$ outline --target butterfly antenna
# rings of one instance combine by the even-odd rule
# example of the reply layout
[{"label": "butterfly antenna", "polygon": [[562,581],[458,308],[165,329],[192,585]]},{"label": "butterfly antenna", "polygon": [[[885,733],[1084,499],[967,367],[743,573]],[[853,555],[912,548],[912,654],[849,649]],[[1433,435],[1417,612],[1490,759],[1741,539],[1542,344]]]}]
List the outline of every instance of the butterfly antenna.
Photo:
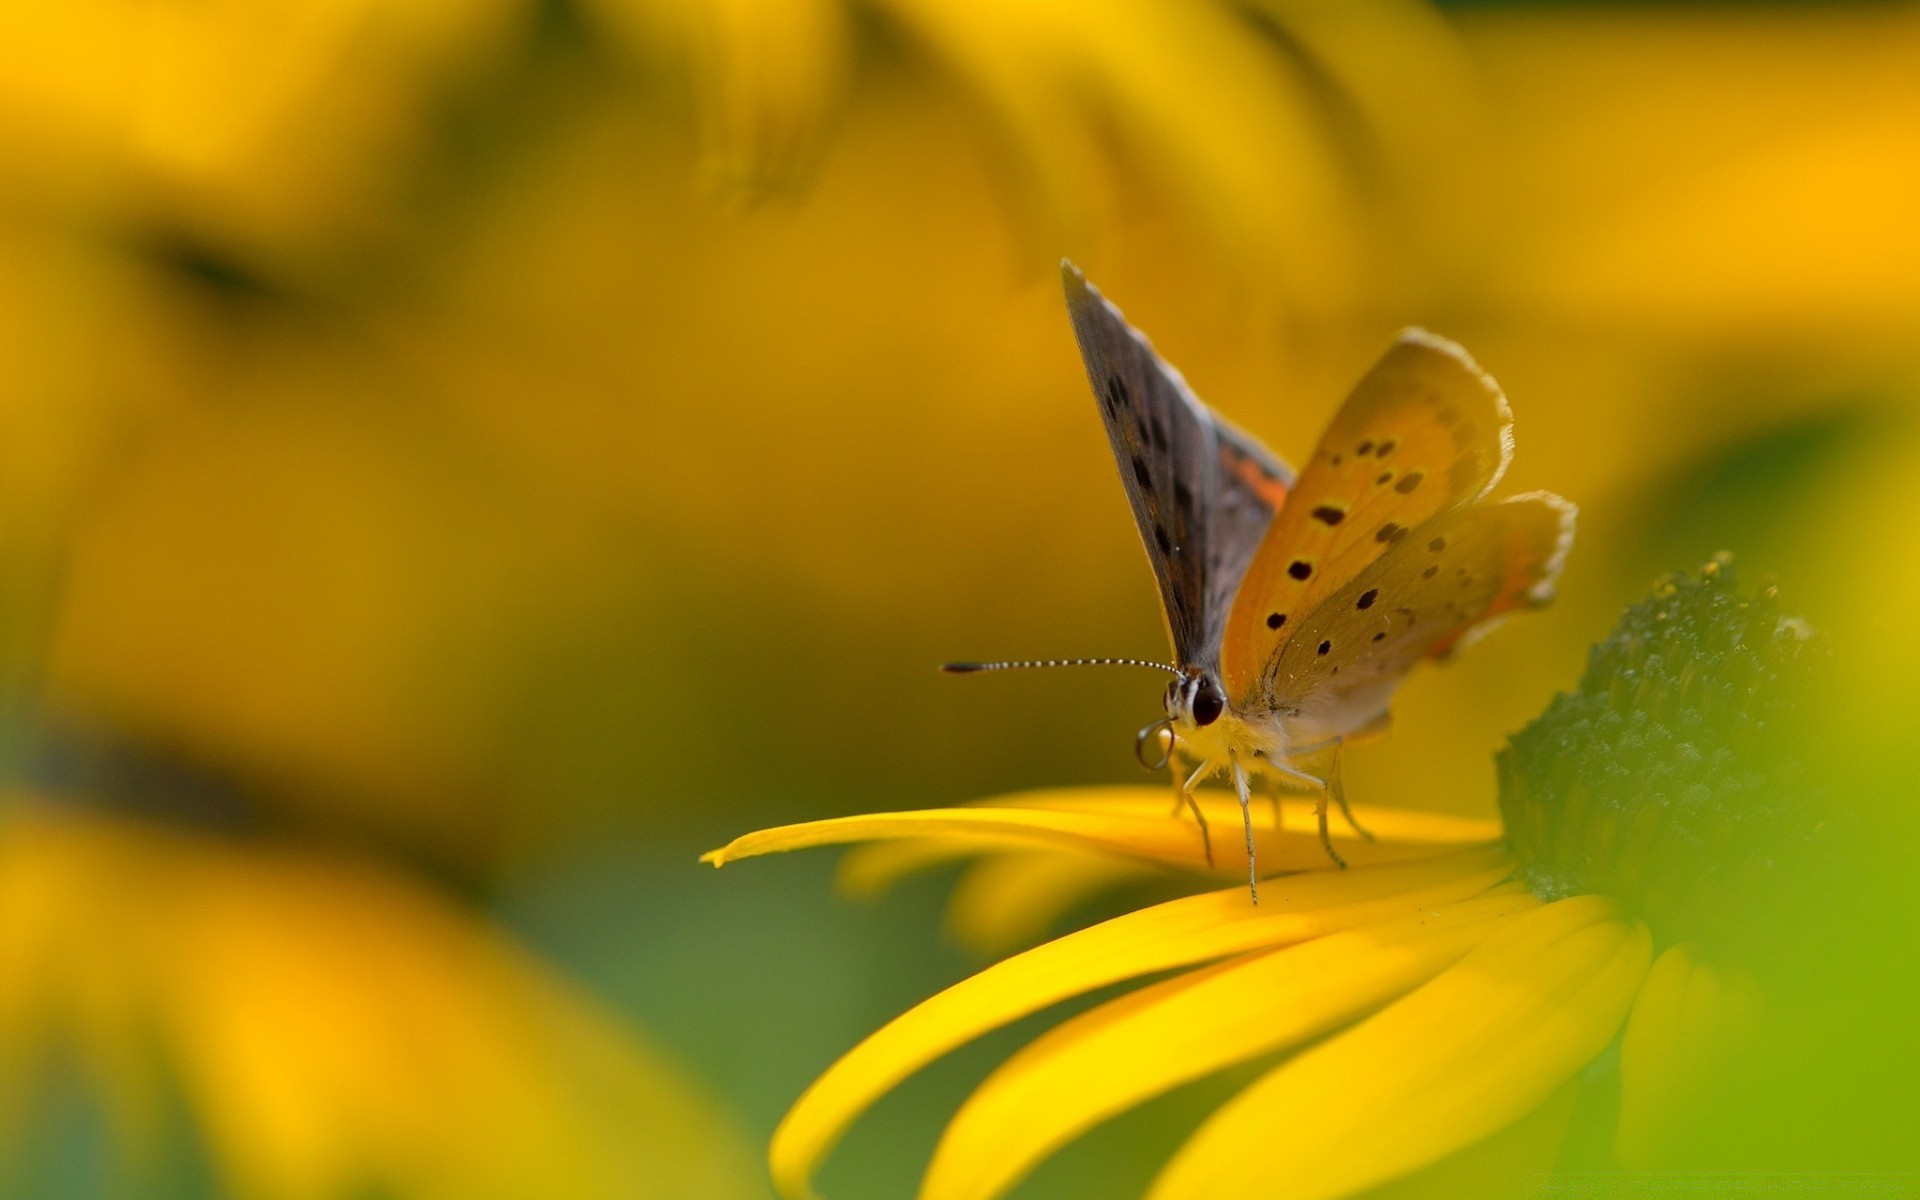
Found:
[{"label": "butterfly antenna", "polygon": [[939,669],[948,674],[970,674],[990,671],[1078,666],[1134,666],[1156,669],[1178,676],[1182,674],[1178,667],[1153,661],[1131,658],[1104,657],[1061,660],[1025,660],[990,662],[944,662]]}]

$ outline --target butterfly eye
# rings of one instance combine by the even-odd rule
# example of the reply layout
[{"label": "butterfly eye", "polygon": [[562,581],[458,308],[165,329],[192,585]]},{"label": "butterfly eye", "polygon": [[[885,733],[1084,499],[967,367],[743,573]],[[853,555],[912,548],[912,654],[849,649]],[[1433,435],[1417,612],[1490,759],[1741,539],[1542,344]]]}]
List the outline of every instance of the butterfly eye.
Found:
[{"label": "butterfly eye", "polygon": [[1215,686],[1208,682],[1202,684],[1193,697],[1192,706],[1192,717],[1196,726],[1203,727],[1210,725],[1222,714],[1224,707],[1224,699]]}]

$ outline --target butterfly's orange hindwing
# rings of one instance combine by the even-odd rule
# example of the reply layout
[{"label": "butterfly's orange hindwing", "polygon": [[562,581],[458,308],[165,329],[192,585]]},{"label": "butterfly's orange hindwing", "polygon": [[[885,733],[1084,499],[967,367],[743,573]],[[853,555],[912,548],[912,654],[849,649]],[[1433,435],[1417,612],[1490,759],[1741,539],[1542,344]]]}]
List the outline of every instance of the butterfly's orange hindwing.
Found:
[{"label": "butterfly's orange hindwing", "polygon": [[1287,723],[1299,745],[1333,737],[1383,716],[1395,688],[1410,668],[1423,658],[1439,658],[1485,631],[1510,612],[1547,603],[1573,538],[1575,506],[1551,493],[1531,493],[1495,503],[1470,504],[1440,515],[1393,545],[1379,559],[1305,616],[1280,653],[1266,700]]},{"label": "butterfly's orange hindwing", "polygon": [[1299,638],[1304,618],[1425,523],[1461,504],[1485,496],[1503,472],[1511,452],[1511,414],[1499,387],[1457,344],[1418,329],[1408,329],[1362,379],[1334,419],[1266,533],[1242,579],[1223,633],[1221,677],[1230,703],[1241,712],[1263,709],[1284,649]]}]

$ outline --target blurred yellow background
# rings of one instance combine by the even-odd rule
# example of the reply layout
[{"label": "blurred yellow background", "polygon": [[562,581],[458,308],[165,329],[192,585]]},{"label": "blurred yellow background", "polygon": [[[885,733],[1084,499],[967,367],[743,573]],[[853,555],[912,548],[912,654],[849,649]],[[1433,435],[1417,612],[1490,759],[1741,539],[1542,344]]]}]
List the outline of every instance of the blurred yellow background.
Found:
[{"label": "blurred yellow background", "polygon": [[[899,0],[299,0],[0,7],[0,642],[9,794],[0,811],[0,1195],[493,1196],[757,1194],[759,1144],[784,1105],[836,1051],[970,962],[933,942],[935,883],[888,912],[834,904],[824,864],[779,862],[714,880],[695,853],[753,826],[1066,783],[1137,780],[1131,732],[1158,713],[1159,683],[1089,673],[951,681],[932,669],[949,657],[1164,654],[1158,616],[1058,298],[1053,264],[1070,254],[1218,409],[1295,461],[1396,328],[1418,322],[1465,343],[1512,397],[1518,446],[1508,490],[1553,489],[1581,504],[1581,532],[1557,602],[1405,688],[1392,739],[1354,754],[1349,789],[1366,802],[1491,814],[1494,748],[1579,674],[1586,648],[1655,576],[1727,548],[1839,638],[1831,735],[1859,739],[1858,784],[1899,844],[1911,838],[1919,543],[1911,487],[1920,378],[1920,12],[1905,5],[1480,5]],[[902,1134],[863,1141],[826,1180],[835,1197],[903,1195],[959,1074],[887,1108]],[[196,1038],[238,1010],[265,1022],[238,1081],[204,1065]],[[416,964],[431,984],[361,970],[391,957]],[[379,1081],[334,1079],[355,1054],[379,1059]],[[1069,1196],[1078,1162],[1020,1194]]]}]

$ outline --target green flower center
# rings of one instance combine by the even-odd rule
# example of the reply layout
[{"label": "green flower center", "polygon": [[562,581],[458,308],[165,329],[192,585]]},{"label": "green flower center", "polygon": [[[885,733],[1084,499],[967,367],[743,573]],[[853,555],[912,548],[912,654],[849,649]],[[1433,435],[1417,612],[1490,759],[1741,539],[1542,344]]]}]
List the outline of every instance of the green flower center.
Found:
[{"label": "green flower center", "polygon": [[1807,672],[1819,655],[1804,624],[1781,614],[1774,587],[1750,597],[1739,594],[1730,561],[1724,554],[1695,575],[1663,579],[1648,599],[1630,607],[1610,635],[1594,647],[1577,691],[1561,694],[1499,754],[1500,802],[1510,846],[1522,864],[1523,880],[1543,899],[1590,892],[1606,893],[1637,909],[1661,941],[1714,940],[1747,926],[1778,887],[1778,875],[1822,838],[1824,798],[1796,752]]}]

